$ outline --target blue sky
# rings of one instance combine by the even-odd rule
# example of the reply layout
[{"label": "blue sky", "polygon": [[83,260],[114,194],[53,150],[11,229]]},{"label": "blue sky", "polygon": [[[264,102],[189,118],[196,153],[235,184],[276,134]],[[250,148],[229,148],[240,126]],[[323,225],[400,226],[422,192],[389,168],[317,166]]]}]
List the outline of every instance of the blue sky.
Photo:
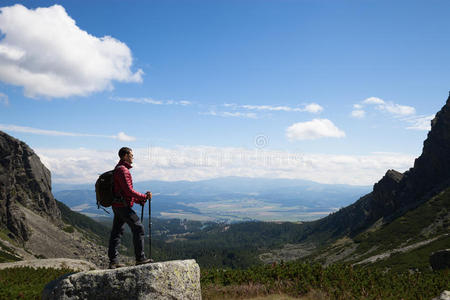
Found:
[{"label": "blue sky", "polygon": [[450,25],[448,1],[327,1],[323,0],[285,1],[129,1],[3,1],[0,16],[0,129],[24,141],[34,148],[51,171],[55,182],[89,182],[116,161],[117,150],[124,145],[132,147],[139,156],[134,170],[137,179],[194,180],[233,175],[237,176],[303,178],[328,183],[373,184],[390,168],[406,171],[420,153],[432,117],[444,104],[449,90],[447,70],[450,63]]}]

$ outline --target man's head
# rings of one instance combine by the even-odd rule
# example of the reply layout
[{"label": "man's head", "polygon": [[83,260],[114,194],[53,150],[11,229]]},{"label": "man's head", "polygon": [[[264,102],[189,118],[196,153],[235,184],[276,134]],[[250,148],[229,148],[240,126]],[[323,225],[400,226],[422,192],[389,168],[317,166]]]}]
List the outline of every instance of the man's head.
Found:
[{"label": "man's head", "polygon": [[131,148],[126,147],[122,147],[119,151],[119,153],[118,153],[121,160],[125,161],[131,164],[133,160],[133,153]]}]

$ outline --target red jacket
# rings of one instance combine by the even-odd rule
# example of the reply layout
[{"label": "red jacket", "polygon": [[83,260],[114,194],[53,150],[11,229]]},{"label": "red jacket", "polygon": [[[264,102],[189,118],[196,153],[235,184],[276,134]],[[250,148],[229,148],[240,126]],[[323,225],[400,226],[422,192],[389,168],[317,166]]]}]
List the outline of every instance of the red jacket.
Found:
[{"label": "red jacket", "polygon": [[[132,207],[134,203],[140,203],[146,201],[146,195],[138,192],[133,189],[133,184],[131,175],[129,169],[133,167],[128,163],[122,160],[120,160],[115,169],[114,174],[114,193],[117,195],[121,195],[126,201],[129,207]],[[113,203],[112,206],[117,207],[126,207],[126,203]]]}]

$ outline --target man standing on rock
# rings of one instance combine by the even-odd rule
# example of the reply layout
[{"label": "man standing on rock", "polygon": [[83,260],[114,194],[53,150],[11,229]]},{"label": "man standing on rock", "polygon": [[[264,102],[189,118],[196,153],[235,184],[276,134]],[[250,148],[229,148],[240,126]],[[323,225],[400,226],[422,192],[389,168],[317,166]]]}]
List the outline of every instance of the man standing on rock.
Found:
[{"label": "man standing on rock", "polygon": [[124,232],[124,228],[125,222],[130,227],[133,235],[133,240],[136,262],[137,265],[153,262],[151,259],[146,259],[144,251],[144,227],[138,216],[132,208],[134,203],[144,205],[147,200],[151,201],[152,193],[148,191],[144,194],[137,192],[133,188],[132,178],[129,169],[132,168],[133,158],[132,148],[124,147],[119,150],[120,160],[114,170],[114,194],[116,197],[113,202],[112,207],[114,214],[113,227],[110,235],[108,256],[110,261],[109,266],[112,269],[125,266],[119,263],[118,256],[118,251],[121,238]]}]

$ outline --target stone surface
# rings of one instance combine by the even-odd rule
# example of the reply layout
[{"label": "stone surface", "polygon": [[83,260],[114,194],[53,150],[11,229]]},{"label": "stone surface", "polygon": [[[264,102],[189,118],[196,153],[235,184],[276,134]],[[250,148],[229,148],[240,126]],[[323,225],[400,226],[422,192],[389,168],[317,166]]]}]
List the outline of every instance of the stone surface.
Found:
[{"label": "stone surface", "polygon": [[42,295],[42,300],[53,299],[111,299],[197,299],[201,299],[200,274],[200,269],[195,260],[186,260],[182,261],[171,261],[159,263],[155,263],[131,267],[127,267],[111,270],[99,270],[76,273],[71,275],[67,275],[49,283],[45,288]]},{"label": "stone surface", "polygon": [[66,268],[71,269],[77,271],[84,271],[93,270],[97,268],[93,263],[83,260],[75,259],[59,258],[54,259],[38,259],[21,261],[9,263],[0,263],[0,269],[20,267],[46,268],[52,268],[59,269]]},{"label": "stone surface", "polygon": [[433,300],[450,300],[450,291],[443,291],[440,296],[432,299]]},{"label": "stone surface", "polygon": [[435,270],[441,270],[450,268],[450,249],[445,249],[433,253],[430,257],[430,263],[434,271]]}]

